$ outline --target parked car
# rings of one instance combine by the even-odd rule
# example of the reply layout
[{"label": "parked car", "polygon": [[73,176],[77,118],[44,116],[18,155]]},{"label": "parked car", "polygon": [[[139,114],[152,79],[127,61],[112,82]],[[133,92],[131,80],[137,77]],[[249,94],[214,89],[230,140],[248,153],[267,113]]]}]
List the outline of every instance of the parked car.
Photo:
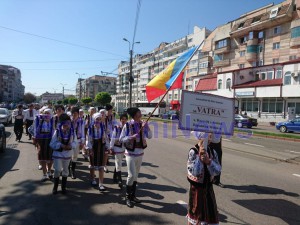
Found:
[{"label": "parked car", "polygon": [[240,128],[244,127],[251,128],[254,126],[256,127],[258,124],[257,119],[249,117],[250,116],[245,115],[235,114],[235,125]]},{"label": "parked car", "polygon": [[12,115],[10,111],[8,109],[4,108],[0,108],[0,123],[2,123],[6,125],[10,124],[11,122],[12,124]]},{"label": "parked car", "polygon": [[296,117],[295,119],[283,122],[280,122],[276,124],[276,129],[279,130],[284,133],[285,132],[300,132],[300,117]]},{"label": "parked car", "polygon": [[0,152],[4,152],[6,148],[6,137],[5,126],[2,124],[0,124]]}]

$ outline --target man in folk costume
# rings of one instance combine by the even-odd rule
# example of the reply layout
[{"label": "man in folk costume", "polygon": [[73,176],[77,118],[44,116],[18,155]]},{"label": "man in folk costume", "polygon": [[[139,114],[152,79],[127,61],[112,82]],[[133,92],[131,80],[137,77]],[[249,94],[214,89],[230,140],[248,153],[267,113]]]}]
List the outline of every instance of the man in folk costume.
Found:
[{"label": "man in folk costume", "polygon": [[54,130],[53,125],[53,118],[52,120],[50,109],[45,109],[42,114],[36,116],[35,120],[33,125],[34,131],[33,139],[36,146],[36,148],[38,152],[38,156],[39,164],[42,166],[43,176],[41,180],[43,182],[49,179],[52,179],[53,176],[51,172],[52,162],[53,164],[52,157],[52,150],[50,146],[51,139],[53,135]]},{"label": "man in folk costume", "polygon": [[147,123],[143,123],[141,120],[142,116],[141,111],[137,108],[129,108],[127,111],[132,118],[133,119],[123,127],[122,132],[120,136],[120,140],[125,146],[125,152],[126,160],[128,171],[128,175],[126,185],[126,205],[131,208],[134,207],[134,203],[140,203],[141,201],[136,198],[136,192],[137,180],[141,165],[142,165],[142,160],[144,153],[144,149],[147,147],[146,138],[151,139],[152,137],[152,132],[149,127]]},{"label": "man in folk costume", "polygon": [[[212,133],[212,138],[210,144],[210,148],[215,150],[218,156],[218,159],[221,166],[222,166],[222,138],[221,134],[216,134]],[[214,177],[213,183],[223,188],[224,186],[220,181],[221,173],[220,171],[220,174]]]},{"label": "man in folk costume", "polygon": [[23,130],[23,126],[24,122],[25,112],[23,110],[23,106],[20,104],[13,112],[13,116],[15,120],[14,127],[14,132],[16,136],[16,141],[21,141]]},{"label": "man in folk costume", "polygon": [[30,133],[29,131],[28,133],[28,128],[32,125],[36,114],[37,113],[35,109],[34,110],[34,105],[32,104],[30,104],[28,109],[24,111],[25,113],[24,119],[26,128],[26,135],[29,136],[29,140],[31,140],[32,136]]},{"label": "man in folk costume", "polygon": [[104,186],[104,176],[105,156],[105,152],[108,147],[107,145],[109,144],[106,133],[105,126],[104,121],[105,123],[105,117],[100,113],[95,113],[93,116],[93,120],[94,122],[89,126],[88,133],[88,137],[86,143],[86,147],[88,148],[90,155],[90,167],[91,183],[94,187],[97,183],[95,179],[95,171],[96,169],[99,173],[99,191],[102,192],[106,190]]},{"label": "man in folk costume", "polygon": [[125,147],[124,147],[123,143],[121,143],[119,139],[123,128],[126,124],[128,120],[128,118],[127,114],[122,114],[120,117],[120,124],[114,126],[113,132],[111,136],[110,146],[110,150],[111,152],[115,157],[115,163],[114,181],[116,183],[118,183],[119,187],[122,189],[123,186],[121,174],[122,164],[123,159],[125,151]]},{"label": "man in folk costume", "polygon": [[72,117],[72,126],[75,132],[77,140],[78,145],[77,146],[73,151],[72,159],[69,166],[69,174],[71,175],[72,179],[76,179],[75,168],[76,170],[76,163],[78,159],[78,156],[79,152],[83,147],[85,142],[84,127],[84,120],[80,119],[79,116],[79,108],[77,107],[72,107],[71,111]]},{"label": "man in folk costume", "polygon": [[221,167],[218,161],[218,157],[216,151],[210,148],[211,134],[206,133],[202,132],[195,132],[195,136],[199,142],[195,146],[189,150],[187,165],[187,178],[190,184],[189,197],[188,212],[187,216],[189,225],[198,225],[202,224],[209,225],[215,225],[219,224],[218,212],[217,207],[215,196],[213,188],[213,182],[214,176],[218,175],[221,171]]},{"label": "man in folk costume", "polygon": [[62,184],[61,186],[62,190],[62,194],[66,194],[66,189],[67,179],[69,171],[68,169],[74,149],[76,149],[77,145],[77,139],[74,131],[71,124],[71,118],[66,114],[64,113],[59,116],[59,126],[55,131],[51,140],[50,145],[53,150],[53,154],[52,156],[54,163],[53,162],[54,172],[54,184],[52,192],[53,194],[57,194],[57,190],[59,183],[59,177],[62,172]]}]

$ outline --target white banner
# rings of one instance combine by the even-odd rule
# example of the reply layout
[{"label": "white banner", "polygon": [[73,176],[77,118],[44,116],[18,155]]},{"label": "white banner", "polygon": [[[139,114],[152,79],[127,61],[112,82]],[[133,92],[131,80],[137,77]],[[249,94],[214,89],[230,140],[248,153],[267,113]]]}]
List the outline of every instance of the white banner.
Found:
[{"label": "white banner", "polygon": [[235,112],[234,107],[234,99],[224,97],[210,94],[206,94],[195,92],[186,91],[182,91],[181,102],[181,106],[179,124],[179,129],[186,130],[219,133],[217,134],[233,135],[234,129],[234,116]]}]

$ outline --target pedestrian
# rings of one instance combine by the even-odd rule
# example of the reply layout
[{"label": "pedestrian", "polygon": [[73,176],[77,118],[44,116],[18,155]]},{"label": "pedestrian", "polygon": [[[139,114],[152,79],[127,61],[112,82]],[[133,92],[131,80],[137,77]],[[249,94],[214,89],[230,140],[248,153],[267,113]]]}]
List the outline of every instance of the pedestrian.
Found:
[{"label": "pedestrian", "polygon": [[[87,141],[88,132],[88,128],[92,125],[90,124],[93,124],[93,116],[96,112],[96,108],[94,107],[90,107],[88,111],[88,113],[85,117],[85,137]],[[89,161],[89,156],[87,147],[86,145],[83,149],[83,150],[82,154],[85,159],[85,160]]]},{"label": "pedestrian", "polygon": [[43,182],[49,179],[52,179],[53,177],[51,170],[53,162],[52,159],[52,150],[50,146],[50,144],[53,134],[54,130],[53,125],[53,120],[51,117],[51,113],[50,109],[45,109],[42,114],[36,116],[35,120],[33,125],[34,131],[33,139],[37,149],[38,155],[39,164],[41,165],[43,173],[43,176],[41,180]]},{"label": "pedestrian", "polygon": [[55,115],[53,117],[54,129],[57,129],[59,124],[59,119],[60,115],[64,113],[65,111],[65,109],[63,105],[59,104],[55,105]]},{"label": "pedestrian", "polygon": [[77,140],[77,147],[74,149],[73,150],[72,158],[69,167],[69,176],[70,174],[72,179],[76,179],[76,165],[78,158],[79,151],[83,148],[85,142],[84,129],[84,119],[83,121],[80,117],[79,119],[79,108],[77,107],[72,107],[71,111],[72,119],[71,117],[72,122],[72,126],[75,132],[75,133]]},{"label": "pedestrian", "polygon": [[59,126],[55,131],[51,140],[50,145],[53,150],[53,154],[52,156],[53,160],[54,172],[54,184],[52,192],[53,194],[57,194],[58,184],[59,186],[59,179],[61,173],[62,175],[62,185],[61,183],[62,194],[66,194],[66,188],[68,173],[68,167],[70,163],[73,151],[77,146],[77,142],[76,138],[75,133],[71,125],[71,118],[66,114],[64,113],[59,116]]},{"label": "pedestrian", "polygon": [[29,136],[29,140],[31,140],[32,136],[30,133],[29,131],[28,133],[28,129],[33,123],[33,119],[34,121],[35,116],[37,113],[35,109],[34,110],[34,106],[35,105],[31,104],[29,105],[29,109],[25,110],[24,118],[26,129],[26,136]]},{"label": "pedestrian", "polygon": [[14,132],[16,136],[16,141],[22,142],[21,141],[23,131],[23,127],[25,114],[23,109],[23,105],[20,104],[13,112],[13,116],[15,119],[14,128]]},{"label": "pedestrian", "polygon": [[105,157],[105,153],[108,143],[105,127],[104,122],[105,117],[103,117],[103,114],[99,113],[95,113],[93,116],[93,122],[89,128],[88,131],[88,136],[86,145],[89,151],[90,155],[90,165],[91,185],[96,187],[97,183],[95,177],[95,170],[97,170],[99,174],[99,184],[98,182],[100,192],[106,191],[106,189],[104,185],[104,175]]},{"label": "pedestrian", "polygon": [[[107,131],[107,134],[110,142],[111,137],[114,127],[117,123],[113,114],[113,109],[112,105],[108,104],[107,104],[105,108],[106,112],[106,116],[105,123]],[[107,165],[108,167],[110,163],[109,162],[109,157],[107,157],[106,167],[107,169]]]},{"label": "pedestrian", "polygon": [[[209,145],[210,148],[215,150],[217,154],[219,163],[222,167],[222,138],[221,134],[218,134],[212,133],[211,137],[211,141]],[[219,186],[223,188],[224,186],[220,181],[221,173],[220,171],[220,174],[215,176],[213,182],[214,184]]]},{"label": "pedestrian", "polygon": [[[105,132],[107,137],[108,145],[110,142],[110,128],[107,127],[110,126],[107,122],[107,113],[106,109],[101,108],[99,111],[99,113],[100,113],[102,117],[102,121],[104,125]],[[110,172],[109,171],[107,167],[108,163],[107,164],[109,155],[108,153],[109,153],[108,149],[109,148],[105,149],[105,153],[104,158],[105,162],[104,169],[105,174],[106,173]]]},{"label": "pedestrian", "polygon": [[122,170],[122,161],[124,156],[125,150],[124,146],[119,140],[123,127],[124,127],[128,120],[128,118],[127,114],[122,114],[120,117],[120,123],[119,125],[115,125],[112,135],[111,134],[110,149],[111,153],[115,156],[115,166],[113,178],[114,182],[119,184],[120,189],[122,189],[123,185],[121,174]]},{"label": "pedestrian", "polygon": [[144,154],[144,150],[147,146],[146,138],[151,139],[152,137],[152,132],[149,127],[147,122],[146,124],[141,120],[142,116],[141,111],[137,108],[128,108],[127,112],[131,116],[132,120],[125,125],[122,130],[120,137],[120,142],[124,143],[125,149],[125,154],[128,171],[128,175],[126,185],[126,205],[131,208],[134,207],[134,203],[142,203],[136,196],[137,179],[142,163],[143,156]]},{"label": "pedestrian", "polygon": [[221,167],[218,161],[217,153],[212,149],[210,148],[209,143],[211,140],[211,135],[207,133],[200,132],[196,132],[196,136],[198,140],[198,144],[194,147],[189,150],[187,165],[187,178],[190,184],[189,196],[188,211],[187,217],[189,225],[212,224],[216,225],[219,224],[218,213],[216,201],[212,181],[213,177],[219,174],[221,170]]}]

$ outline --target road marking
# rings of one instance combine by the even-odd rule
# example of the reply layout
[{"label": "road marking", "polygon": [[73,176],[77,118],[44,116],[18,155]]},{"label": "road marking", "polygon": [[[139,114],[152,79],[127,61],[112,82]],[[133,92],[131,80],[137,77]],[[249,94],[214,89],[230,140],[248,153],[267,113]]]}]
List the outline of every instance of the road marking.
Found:
[{"label": "road marking", "polygon": [[293,153],[300,154],[300,152],[292,151],[289,152]]},{"label": "road marking", "polygon": [[222,138],[222,140],[226,141],[230,141],[231,142],[233,140]]},{"label": "road marking", "polygon": [[299,177],[300,177],[300,175],[298,174],[293,174],[294,176]]},{"label": "road marking", "polygon": [[244,143],[244,144],[258,147],[263,147],[264,149],[264,146],[250,143]]},{"label": "road marking", "polygon": [[187,203],[181,200],[177,201],[176,203],[180,205],[184,208],[187,209]]}]

